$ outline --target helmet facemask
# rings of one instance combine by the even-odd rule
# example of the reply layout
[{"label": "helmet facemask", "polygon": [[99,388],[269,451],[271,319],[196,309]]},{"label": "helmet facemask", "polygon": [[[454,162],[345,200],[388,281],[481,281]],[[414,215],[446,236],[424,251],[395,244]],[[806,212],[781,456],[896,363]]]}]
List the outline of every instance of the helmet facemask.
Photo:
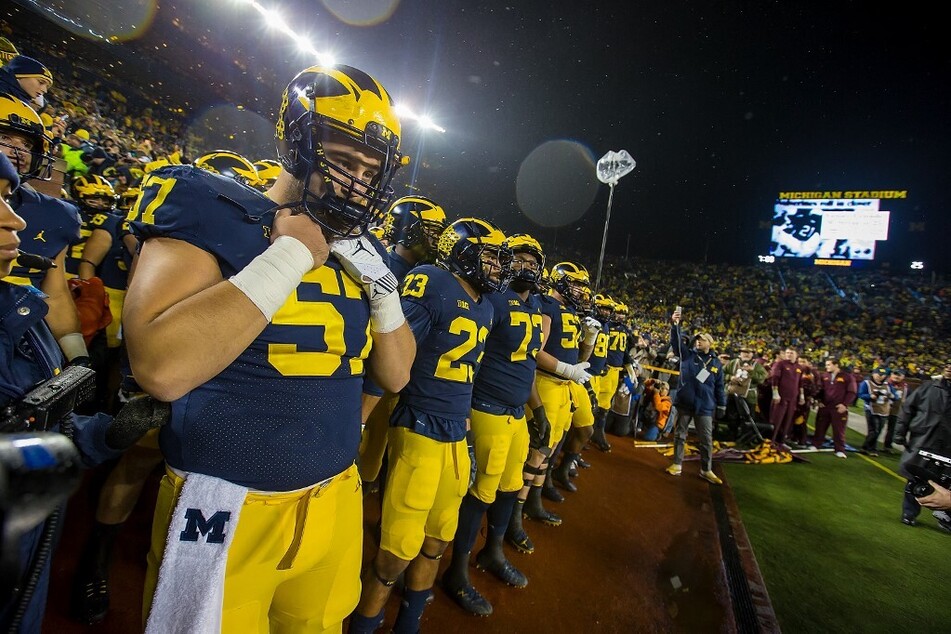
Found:
[{"label": "helmet facemask", "polygon": [[[367,123],[367,131],[362,132],[351,126],[347,126],[311,111],[304,112],[289,132],[289,141],[295,148],[291,153],[301,167],[299,177],[303,185],[301,199],[289,206],[298,207],[332,236],[339,238],[362,236],[369,225],[381,221],[394,193],[390,184],[399,164],[398,141],[395,135],[390,134],[388,139],[384,128],[374,122]],[[362,152],[379,156],[381,167],[370,181],[362,180],[327,158],[323,144],[330,142],[356,142],[363,145]],[[312,191],[311,181],[315,177],[322,180],[322,195]]]},{"label": "helmet facemask", "polygon": [[[531,290],[537,287],[542,278],[542,274],[544,269],[544,256],[539,261],[539,254],[528,250],[523,251],[517,251],[513,253],[511,281],[510,286],[515,292],[520,293]],[[518,257],[519,255],[528,257]]]},{"label": "helmet facemask", "polygon": [[[0,144],[23,181],[30,179],[43,180],[48,180],[52,177],[53,156],[43,151],[44,144],[42,138],[33,138],[37,135],[24,130],[19,129],[20,125],[27,126],[27,122],[20,123],[19,117],[15,114],[10,114],[11,126],[0,126]],[[23,147],[15,142],[16,137],[21,137],[26,141],[29,149]]]}]

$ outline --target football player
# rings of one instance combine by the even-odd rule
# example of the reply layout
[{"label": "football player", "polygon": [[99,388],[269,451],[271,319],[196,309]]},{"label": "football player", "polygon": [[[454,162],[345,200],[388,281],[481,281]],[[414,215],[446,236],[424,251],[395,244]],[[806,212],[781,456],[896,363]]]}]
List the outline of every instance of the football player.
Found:
[{"label": "football player", "polygon": [[299,73],[285,89],[275,132],[282,171],[266,195],[233,180],[192,166],[169,166],[149,173],[131,226],[143,244],[125,302],[124,329],[135,380],[153,397],[171,403],[171,419],[158,438],[167,464],[156,506],[144,601],[149,631],[338,630],[359,599],[362,546],[362,493],[356,464],[361,418],[361,388],[366,370],[382,388],[397,393],[407,382],[416,344],[402,312],[396,282],[365,229],[380,218],[392,195],[391,180],[404,159],[400,151],[400,126],[390,95],[373,77],[351,66],[314,66]]},{"label": "football player", "polygon": [[530,429],[526,424],[525,406],[540,408],[541,403],[534,385],[535,357],[542,345],[542,317],[537,297],[531,294],[544,266],[544,255],[540,244],[528,234],[516,234],[507,239],[505,245],[512,253],[512,280],[507,290],[485,295],[494,307],[494,324],[486,340],[485,354],[474,384],[471,417],[477,467],[475,481],[462,501],[450,565],[442,579],[443,588],[469,613],[486,616],[492,613],[492,606],[470,583],[468,573],[470,556],[483,516],[487,516],[486,545],[476,556],[476,566],[493,574],[508,585],[519,588],[527,586],[528,579],[504,557],[502,543],[519,494],[524,484],[531,485],[533,474],[523,483],[523,468],[530,445],[537,449],[545,442],[547,418],[543,409],[537,409]]},{"label": "football player", "polygon": [[[575,492],[578,488],[571,482],[569,472],[579,460],[581,450],[593,434],[594,419],[589,372],[586,368],[584,380],[568,381],[569,404],[568,426],[563,430],[564,440],[561,451],[555,444],[549,463],[550,478],[546,483],[547,497],[556,499],[562,497],[550,483],[555,482],[569,492]],[[567,302],[575,316],[578,325],[573,348],[569,348],[568,337],[563,335],[561,344],[552,343],[568,361],[584,362],[586,367],[601,328],[600,322],[586,314],[590,308],[591,293],[588,272],[583,266],[567,262],[554,266],[551,274],[552,290],[556,292]],[[557,468],[551,467],[559,451],[563,452],[562,459]],[[562,311],[561,318],[566,319]],[[556,354],[557,359],[563,358]]]},{"label": "football player", "polygon": [[[553,266],[550,275],[550,289],[546,295],[540,295],[543,324],[543,348],[537,355],[536,387],[552,430],[542,461],[537,465],[528,464],[541,472],[534,479],[523,509],[524,516],[557,527],[562,521],[558,515],[544,508],[541,502],[542,489],[550,490],[547,495],[559,501],[564,500],[554,488],[550,478],[551,466],[555,451],[572,422],[570,383],[582,384],[589,381],[588,362],[579,360],[579,349],[581,341],[581,323],[576,310],[581,308],[589,292],[587,271],[581,266],[571,262],[562,262]],[[514,533],[509,533],[509,541],[513,541]]]},{"label": "football player", "polygon": [[[405,196],[394,201],[383,223],[383,239],[391,245],[387,250],[389,268],[401,284],[411,269],[421,263],[432,263],[435,259],[437,242],[446,225],[446,214],[442,207],[430,199],[419,196]],[[364,384],[364,409],[369,412],[361,442],[359,463],[361,478],[368,484],[378,480],[383,461],[390,416],[396,403],[395,395],[384,396],[383,392],[370,381]]]},{"label": "football player", "polygon": [[406,571],[402,605],[393,629],[397,632],[418,632],[420,620],[436,576],[441,556],[456,533],[460,503],[472,483],[471,464],[467,443],[474,377],[481,364],[487,336],[493,324],[493,305],[484,294],[502,289],[507,282],[505,236],[489,222],[467,217],[451,223],[439,238],[437,265],[416,266],[404,280],[402,291],[403,310],[416,338],[418,351],[409,382],[402,392],[390,420],[388,459],[389,476],[383,499],[382,527],[379,551],[366,570],[361,600],[350,621],[350,632],[372,632],[382,624],[387,597],[401,572]]},{"label": "football player", "polygon": [[21,285],[33,285],[44,292],[49,309],[45,321],[56,338],[68,362],[89,365],[88,352],[82,335],[78,312],[67,283],[65,262],[69,249],[80,240],[81,219],[78,208],[71,203],[38,192],[27,183],[29,179],[48,180],[52,168],[51,139],[47,134],[39,115],[23,102],[8,95],[0,95],[0,149],[14,166],[23,182],[10,199],[11,207],[28,222],[28,227],[19,234],[25,252],[45,257],[55,263],[55,267],[40,268],[34,265],[28,266],[14,260],[12,271],[7,281]]},{"label": "football player", "polygon": [[[605,379],[611,387],[613,396],[614,392],[620,387],[623,368],[627,360],[631,330],[627,323],[629,315],[629,308],[624,302],[617,302],[614,307],[614,311],[611,321],[612,325],[607,358],[608,372]],[[625,417],[613,411],[608,411],[605,427],[611,429],[613,433],[626,436],[631,431],[631,420],[636,413],[636,404],[631,409],[631,413]]]},{"label": "football player", "polygon": [[611,451],[611,446],[605,436],[605,425],[612,398],[617,386],[618,375],[617,370],[608,365],[608,357],[611,337],[616,326],[611,323],[616,303],[610,296],[599,294],[594,297],[594,317],[603,325],[597,336],[590,358],[591,365],[588,371],[592,374],[591,385],[595,398],[593,404],[595,419],[591,442],[602,451],[607,452]]}]

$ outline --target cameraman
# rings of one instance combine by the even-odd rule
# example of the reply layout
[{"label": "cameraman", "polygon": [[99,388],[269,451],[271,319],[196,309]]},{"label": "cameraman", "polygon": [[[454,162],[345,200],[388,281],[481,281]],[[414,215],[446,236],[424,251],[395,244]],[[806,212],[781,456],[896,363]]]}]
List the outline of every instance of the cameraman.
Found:
[{"label": "cameraman", "polygon": [[[19,286],[0,280],[0,411],[18,401],[37,384],[58,374],[64,361],[59,346],[44,321],[48,308],[42,293],[30,286]],[[26,511],[15,504],[3,509],[3,549],[18,550],[20,565],[18,579],[2,579],[13,587],[13,581],[20,581],[11,596],[0,596],[0,627],[5,631],[39,632],[44,612],[50,569],[49,552],[55,539],[45,527],[45,522],[27,531],[18,541],[8,540],[11,515]],[[6,201],[19,185],[19,176],[6,155],[0,152],[0,278],[9,275],[20,244],[17,232],[26,228],[24,220],[14,212]],[[118,456],[105,445],[105,431],[112,418],[100,414],[92,417],[68,417],[74,432],[73,440],[88,465]],[[3,490],[3,503],[7,502],[15,487]],[[0,551],[5,561],[13,553]],[[15,465],[0,464],[0,469],[14,468]],[[50,493],[42,491],[40,495],[33,495],[34,500]],[[17,517],[20,522],[27,522],[23,517]],[[69,491],[63,491],[63,500]]]},{"label": "cameraman", "polygon": [[[904,494],[901,520],[905,525],[914,526],[921,509],[921,503],[909,492],[914,483],[913,476],[905,467],[917,454],[920,448],[944,455],[951,455],[951,359],[945,365],[942,375],[934,379],[925,381],[906,398],[899,413],[893,443],[905,446],[905,450],[901,458],[900,469],[903,476],[910,478]],[[929,505],[940,500],[929,500],[935,496],[940,497],[940,489],[936,488],[934,493],[922,499],[928,499]]]}]

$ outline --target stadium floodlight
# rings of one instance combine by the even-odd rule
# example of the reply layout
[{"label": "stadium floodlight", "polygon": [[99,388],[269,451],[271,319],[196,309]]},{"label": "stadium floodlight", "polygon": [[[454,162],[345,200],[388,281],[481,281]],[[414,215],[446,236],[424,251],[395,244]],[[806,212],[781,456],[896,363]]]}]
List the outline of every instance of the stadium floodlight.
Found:
[{"label": "stadium floodlight", "polygon": [[910,268],[914,270],[922,270],[924,267],[924,262],[922,261],[912,261],[910,265]]},{"label": "stadium floodlight", "polygon": [[618,151],[609,151],[597,162],[596,174],[599,181],[609,185],[610,189],[604,229],[594,292],[599,290],[610,220],[614,189],[618,181],[632,171],[636,165],[635,161],[625,149]]},{"label": "stadium floodlight", "polygon": [[[301,53],[317,59],[318,63],[324,66],[334,66],[337,61],[332,53],[317,51],[307,39],[299,35],[292,30],[279,12],[264,6],[255,0],[243,0],[260,14],[269,28],[279,31],[296,43]],[[400,119],[415,121],[422,130],[433,130],[439,133],[445,133],[446,129],[438,125],[427,115],[416,115],[412,110],[401,104],[397,104],[395,110]]]}]

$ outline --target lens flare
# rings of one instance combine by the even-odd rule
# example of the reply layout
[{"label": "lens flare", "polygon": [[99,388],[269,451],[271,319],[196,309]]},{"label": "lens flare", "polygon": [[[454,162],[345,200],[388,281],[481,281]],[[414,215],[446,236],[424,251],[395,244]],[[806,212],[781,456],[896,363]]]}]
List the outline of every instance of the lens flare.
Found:
[{"label": "lens flare", "polygon": [[592,204],[597,194],[598,188],[595,159],[591,151],[581,143],[569,140],[555,140],[546,142],[534,149],[524,160],[520,166],[516,182],[516,197],[519,207],[528,218],[543,227],[560,227],[571,223],[582,217]]}]

